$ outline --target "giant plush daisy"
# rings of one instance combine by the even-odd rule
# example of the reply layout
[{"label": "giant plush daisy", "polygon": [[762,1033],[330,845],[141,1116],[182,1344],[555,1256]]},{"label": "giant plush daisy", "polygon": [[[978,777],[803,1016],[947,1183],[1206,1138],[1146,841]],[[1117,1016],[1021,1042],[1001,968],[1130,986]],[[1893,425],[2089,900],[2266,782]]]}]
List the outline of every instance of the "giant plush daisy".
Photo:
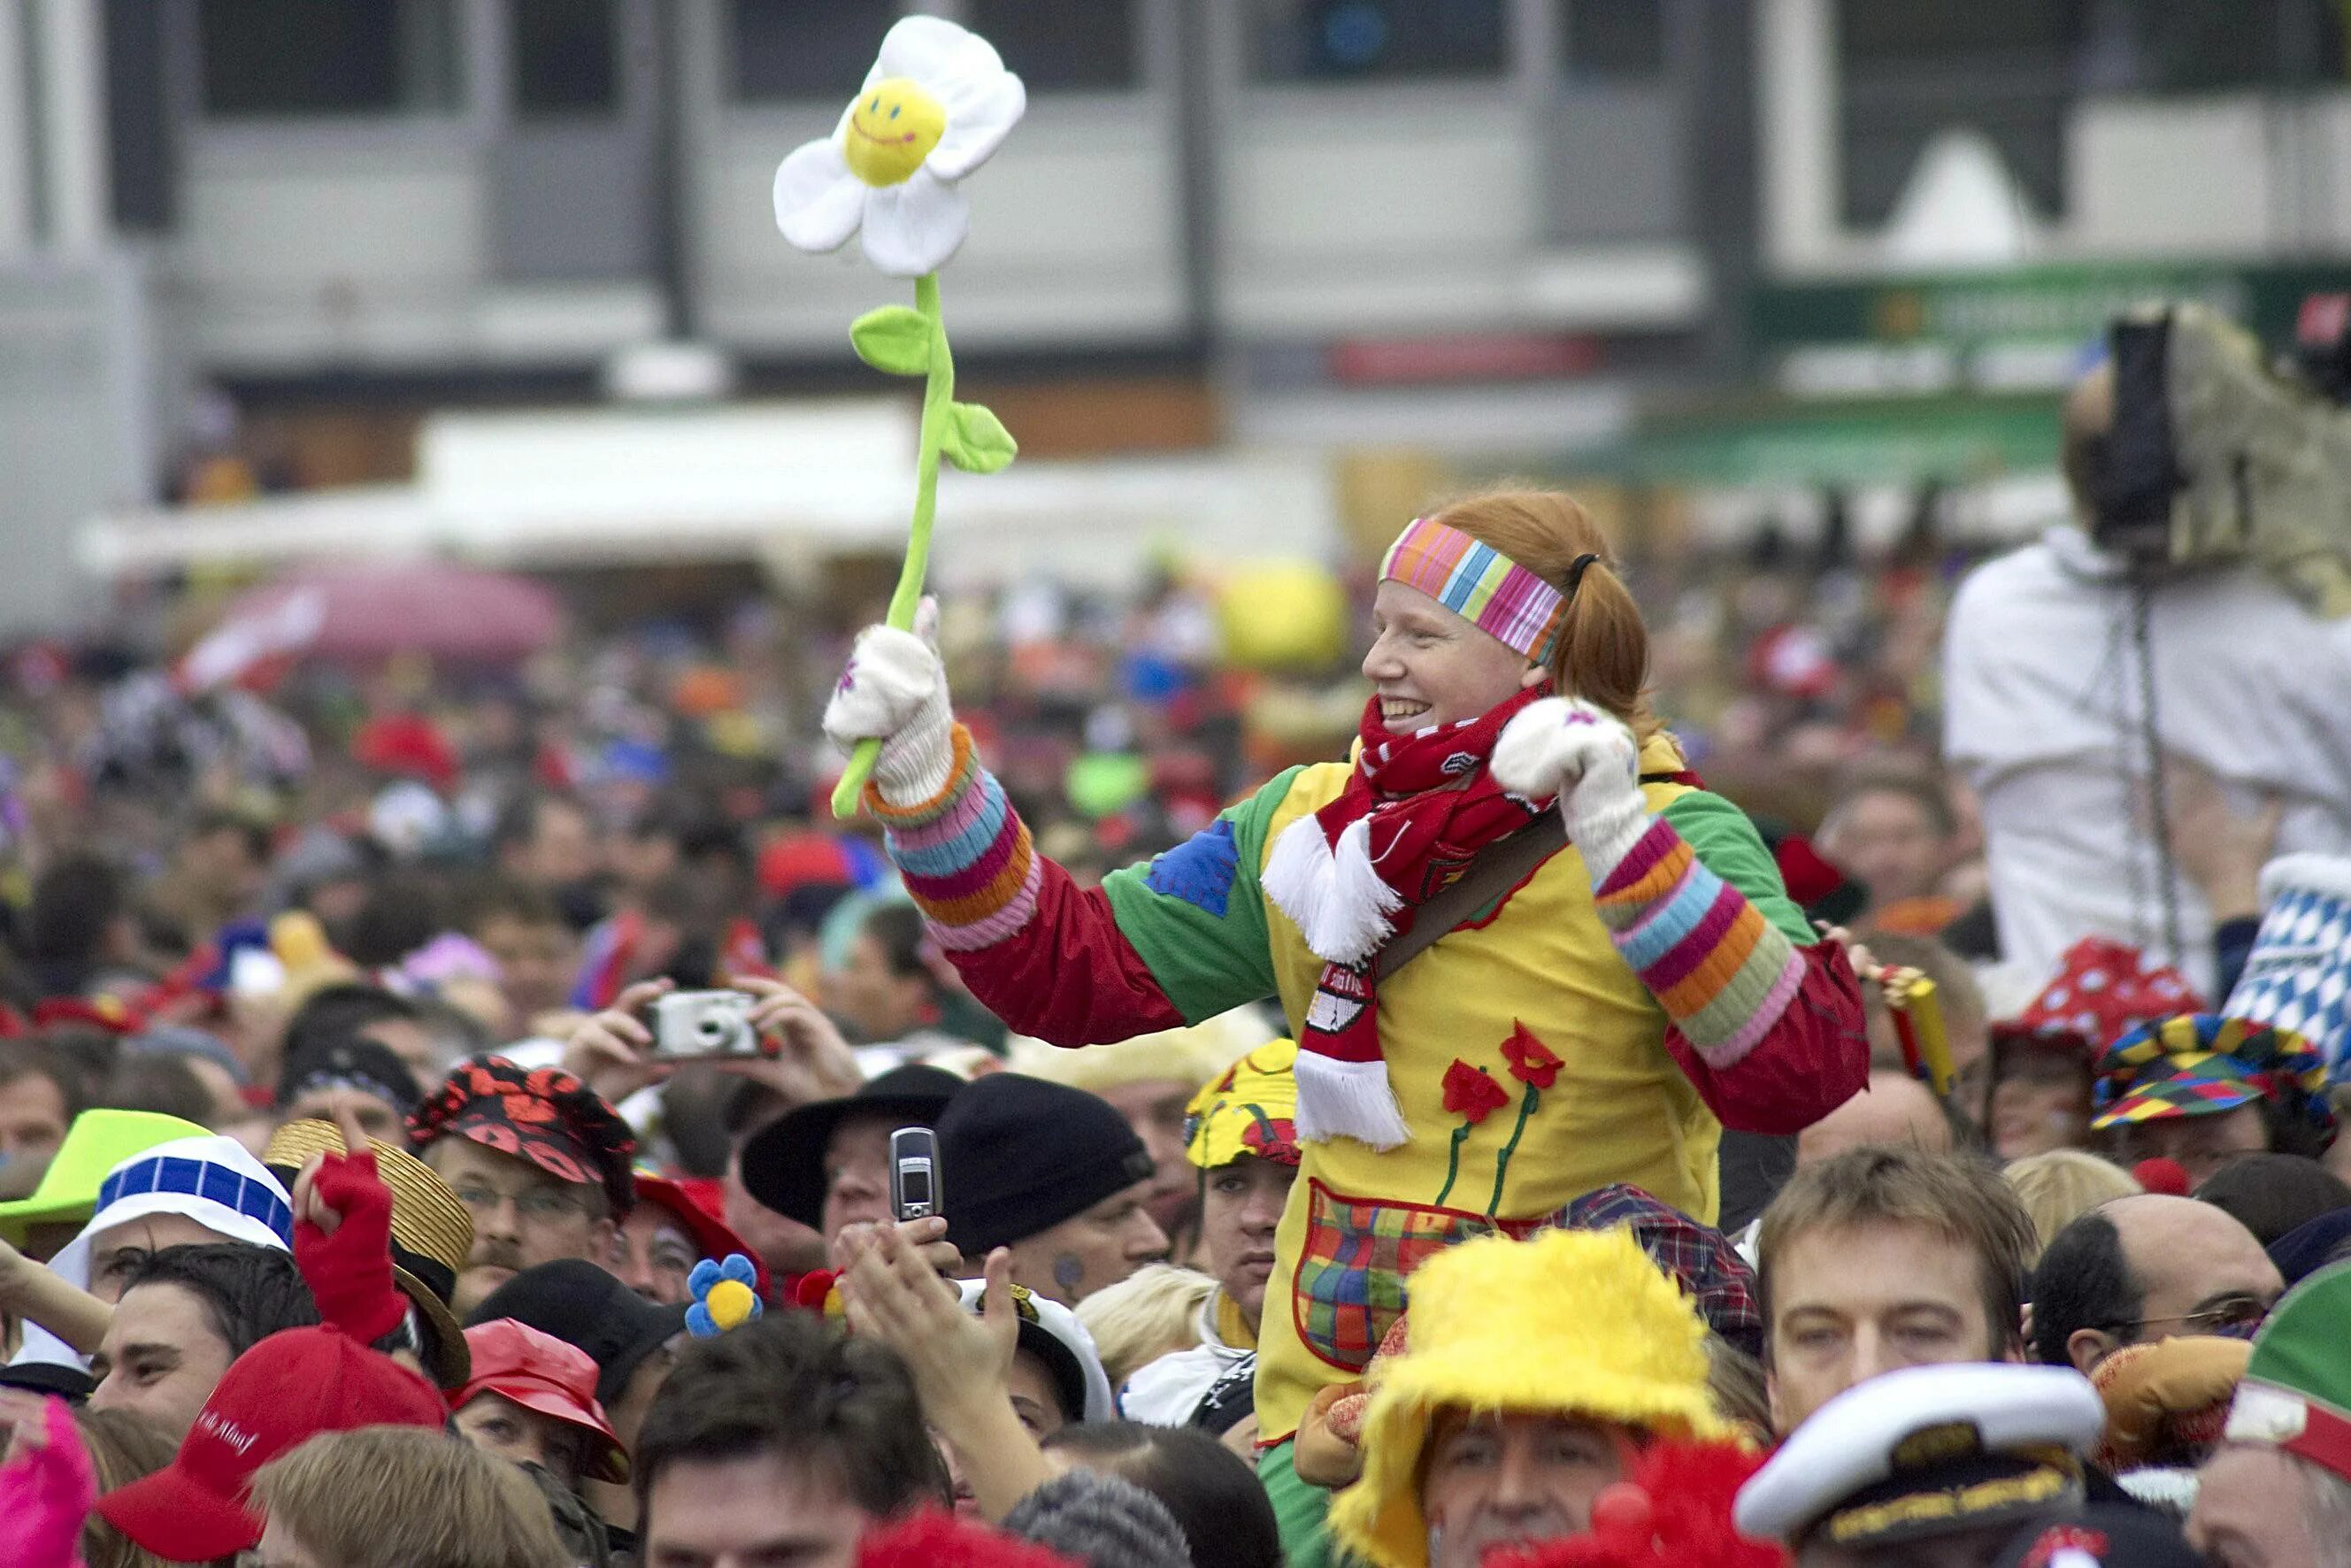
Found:
[{"label": "giant plush daisy", "polygon": [[[985,406],[954,402],[952,361],[939,308],[936,273],[958,249],[969,225],[969,204],[956,184],[993,154],[1025,110],[1025,89],[987,41],[954,23],[918,15],[900,20],[885,35],[876,62],[831,134],[794,150],[778,167],[772,192],[777,222],[786,239],[803,251],[833,252],[862,231],[864,256],[883,273],[914,279],[915,305],[883,307],[856,319],[850,333],[858,354],[877,371],[925,379],[911,539],[887,617],[890,626],[911,630],[925,575],[940,459],[970,472],[994,472],[1010,463],[1018,448],[1000,423]],[[832,799],[836,816],[852,816],[880,746],[870,739],[859,745]]]},{"label": "giant plush daisy", "polygon": [[858,97],[847,107],[832,134],[798,148],[778,166],[773,191],[777,222],[787,240],[802,250],[830,253],[861,232],[866,258],[886,274],[912,278],[935,272],[952,257],[967,231],[970,205],[956,184],[992,155],[1025,110],[1025,90],[987,41],[950,21],[915,15],[891,27]]}]

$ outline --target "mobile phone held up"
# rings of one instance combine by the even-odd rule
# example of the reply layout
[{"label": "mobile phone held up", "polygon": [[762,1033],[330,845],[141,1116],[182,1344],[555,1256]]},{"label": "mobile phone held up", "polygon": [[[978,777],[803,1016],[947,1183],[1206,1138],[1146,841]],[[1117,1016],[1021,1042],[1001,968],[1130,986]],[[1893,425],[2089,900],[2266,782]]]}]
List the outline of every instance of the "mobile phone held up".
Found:
[{"label": "mobile phone held up", "polygon": [[696,990],[674,993],[655,999],[651,1008],[653,1040],[652,1055],[662,1061],[753,1058],[760,1054],[758,1034],[748,1017],[757,998],[747,993],[732,990]]},{"label": "mobile phone held up", "polygon": [[891,1135],[889,1156],[892,1208],[894,1218],[901,1222],[944,1214],[943,1192],[936,1139],[932,1128],[914,1126],[896,1129]]}]

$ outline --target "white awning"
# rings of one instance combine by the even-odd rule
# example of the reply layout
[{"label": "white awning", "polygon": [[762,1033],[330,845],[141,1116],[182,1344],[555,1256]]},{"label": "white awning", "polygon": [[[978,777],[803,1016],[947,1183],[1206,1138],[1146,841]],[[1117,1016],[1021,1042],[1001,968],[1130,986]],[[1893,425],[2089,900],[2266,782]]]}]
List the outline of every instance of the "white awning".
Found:
[{"label": "white awning", "polygon": [[[325,557],[438,554],[507,568],[626,564],[636,561],[900,549],[912,508],[916,409],[909,401],[863,400],[642,412],[605,410],[433,415],[420,434],[416,483],[273,496],[241,504],[149,508],[102,515],[87,524],[77,547],[84,566],[99,577],[137,577],[203,563],[264,565]],[[1167,546],[1230,558],[1323,552],[1335,537],[1335,506],[1325,457],[1303,453],[1049,462],[1024,458],[995,476],[941,473],[935,550],[943,580],[999,578],[1046,570],[1075,580],[1123,579],[1152,550]]]}]

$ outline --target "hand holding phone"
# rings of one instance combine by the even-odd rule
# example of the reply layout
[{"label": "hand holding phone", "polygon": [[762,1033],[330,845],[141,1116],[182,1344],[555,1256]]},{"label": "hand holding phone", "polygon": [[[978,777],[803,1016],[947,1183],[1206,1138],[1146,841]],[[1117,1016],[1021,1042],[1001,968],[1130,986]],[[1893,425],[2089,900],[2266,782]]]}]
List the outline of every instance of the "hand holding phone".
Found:
[{"label": "hand holding phone", "polygon": [[943,1215],[944,1207],[936,1136],[930,1127],[914,1126],[896,1129],[891,1135],[889,1154],[891,1200],[893,1218],[901,1222]]}]

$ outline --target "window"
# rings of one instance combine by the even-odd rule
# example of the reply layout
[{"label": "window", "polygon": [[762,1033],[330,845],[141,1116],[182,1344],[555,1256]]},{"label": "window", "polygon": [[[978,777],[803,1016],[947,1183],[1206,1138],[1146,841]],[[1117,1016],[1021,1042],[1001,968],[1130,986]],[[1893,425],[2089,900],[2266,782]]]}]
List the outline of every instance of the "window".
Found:
[{"label": "window", "polygon": [[610,114],[619,107],[618,20],[614,0],[508,0],[514,110],[522,119]]},{"label": "window", "polygon": [[2041,213],[2053,217],[2064,212],[2065,129],[2074,93],[2074,72],[2090,0],[1838,0],[1844,222],[1876,227],[1889,218],[1928,144],[1947,128],[1974,127],[1991,140],[2024,193]]},{"label": "window", "polygon": [[847,104],[875,59],[883,37],[904,12],[900,0],[733,0],[727,10],[735,97],[748,101],[815,99]]},{"label": "window", "polygon": [[162,234],[170,228],[173,217],[175,161],[166,83],[169,72],[164,18],[158,7],[110,5],[103,8],[110,183],[114,223],[126,233]]},{"label": "window", "polygon": [[1123,90],[1134,87],[1138,79],[1136,7],[1130,0],[965,0],[965,24],[991,42],[1030,92]]},{"label": "window", "polygon": [[1847,58],[1857,66],[1899,65],[1927,68],[1940,60],[1965,65],[2003,56],[2066,54],[2081,34],[2086,0],[1841,0],[1837,12],[1838,37]]},{"label": "window", "polygon": [[201,0],[199,21],[204,108],[213,117],[234,119],[439,112],[454,109],[460,99],[455,0]]},{"label": "window", "polygon": [[2261,4],[2212,6],[2208,0],[2140,0],[2123,7],[2110,3],[2092,6],[2077,65],[2080,83],[2087,90],[2126,93],[2188,94],[2304,87],[2344,79],[2344,32],[2341,13],[2332,0],[2273,0]]},{"label": "window", "polygon": [[1567,0],[1559,30],[1563,74],[1573,80],[1596,82],[1653,80],[1666,72],[1668,0]]},{"label": "window", "polygon": [[1272,81],[1374,80],[1475,78],[1500,75],[1508,58],[1503,0],[1253,0],[1252,56],[1255,77]]}]

